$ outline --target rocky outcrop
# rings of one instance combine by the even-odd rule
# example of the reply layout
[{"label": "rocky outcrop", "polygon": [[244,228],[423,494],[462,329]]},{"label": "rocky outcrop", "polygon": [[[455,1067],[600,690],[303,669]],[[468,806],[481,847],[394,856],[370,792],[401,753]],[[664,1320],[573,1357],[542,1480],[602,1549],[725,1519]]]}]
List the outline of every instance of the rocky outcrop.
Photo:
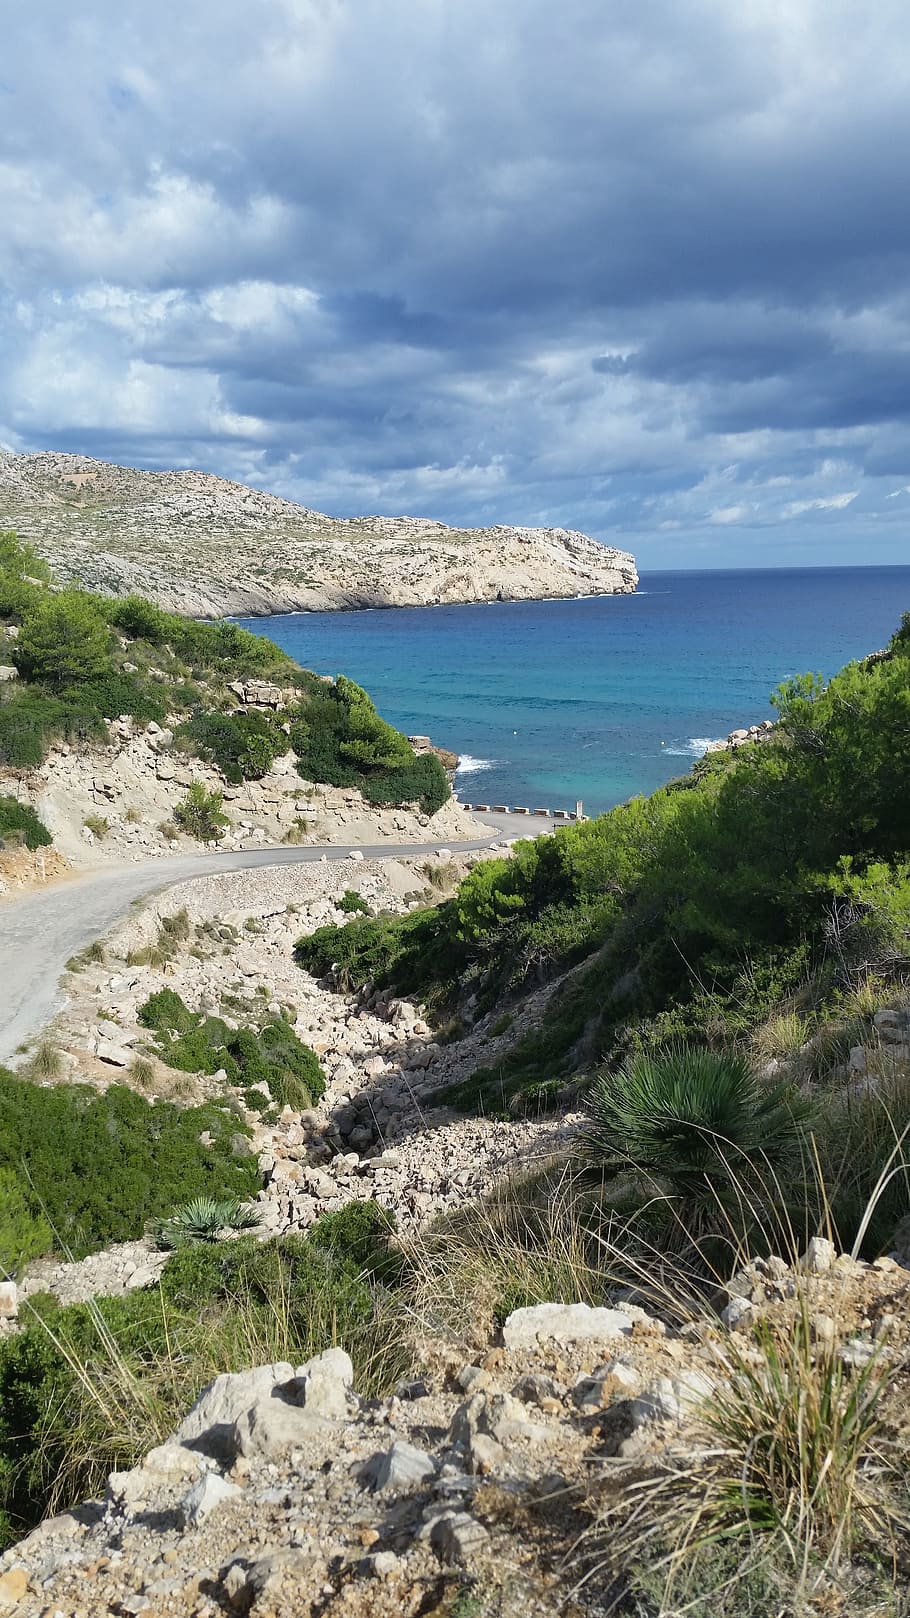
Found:
[{"label": "rocky outcrop", "polygon": [[109,594],[140,593],[168,608],[195,616],[252,615],[308,610],[570,597],[633,592],[639,579],[633,556],[570,530],[502,526],[467,531],[417,517],[334,518],[239,484],[196,471],[163,472],[141,471],[69,454],[15,455],[0,451],[0,528],[11,527],[34,542],[60,577]]}]

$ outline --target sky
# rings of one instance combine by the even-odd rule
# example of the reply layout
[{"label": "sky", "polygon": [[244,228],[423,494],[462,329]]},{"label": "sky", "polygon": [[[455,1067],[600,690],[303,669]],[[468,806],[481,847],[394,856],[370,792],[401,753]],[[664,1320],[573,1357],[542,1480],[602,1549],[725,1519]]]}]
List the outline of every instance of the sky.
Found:
[{"label": "sky", "polygon": [[502,522],[576,528],[634,552],[643,568],[910,563],[910,16],[901,0],[357,0],[0,0],[0,442],[16,450],[60,449],[148,467],[202,467],[335,514],[408,513],[471,526]]}]

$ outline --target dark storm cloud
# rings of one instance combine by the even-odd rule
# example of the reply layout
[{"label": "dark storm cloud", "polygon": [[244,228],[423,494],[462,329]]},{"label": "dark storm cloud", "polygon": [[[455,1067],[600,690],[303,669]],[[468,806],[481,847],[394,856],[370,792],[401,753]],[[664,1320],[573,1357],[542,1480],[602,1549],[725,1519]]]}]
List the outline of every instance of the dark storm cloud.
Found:
[{"label": "dark storm cloud", "polygon": [[756,561],[784,543],[794,558],[824,560],[872,536],[882,560],[903,555],[904,497],[892,499],[910,460],[910,214],[905,154],[910,143],[910,57],[903,0],[790,0],[686,0],[567,0],[559,9],[541,0],[221,0],[44,3],[6,24],[0,148],[0,438],[21,446],[53,445],[152,464],[200,464],[336,511],[409,509],[457,521],[544,521],[588,528],[658,563],[684,560],[693,539],[719,560]]}]

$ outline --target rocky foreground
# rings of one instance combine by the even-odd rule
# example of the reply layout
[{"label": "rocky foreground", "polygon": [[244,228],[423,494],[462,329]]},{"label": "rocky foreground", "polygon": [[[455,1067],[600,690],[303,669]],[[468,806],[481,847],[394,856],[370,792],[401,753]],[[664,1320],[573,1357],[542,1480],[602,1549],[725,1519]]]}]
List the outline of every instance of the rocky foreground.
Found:
[{"label": "rocky foreground", "polygon": [[731,1278],[723,1321],[709,1311],[680,1320],[619,1299],[619,1307],[553,1303],[515,1309],[500,1330],[422,1344],[422,1363],[385,1399],[358,1397],[349,1356],[335,1347],[298,1366],[281,1362],[217,1376],[178,1426],[131,1471],[111,1473],[105,1497],[51,1519],[0,1558],[0,1606],[26,1618],[112,1613],[137,1618],[213,1618],[224,1614],[334,1618],[497,1615],[502,1618],[594,1617],[613,1608],[623,1497],[675,1476],[679,1493],[709,1479],[718,1455],[710,1408],[755,1352],[741,1330],[746,1314],[759,1315],[785,1340],[808,1309],[819,1352],[835,1355],[851,1375],[875,1354],[897,1367],[906,1357],[909,1272],[890,1257],[867,1267],[816,1238],[799,1261],[760,1260]]},{"label": "rocky foreground", "polygon": [[569,597],[633,592],[639,580],[633,556],[574,531],[501,526],[476,530],[452,529],[439,522],[407,517],[334,518],[240,484],[197,471],[158,472],[124,468],[82,456],[52,453],[19,456],[0,450],[0,529],[11,528],[34,542],[59,577],[107,594],[139,593],[166,608],[198,617],[269,614],[292,611]]}]

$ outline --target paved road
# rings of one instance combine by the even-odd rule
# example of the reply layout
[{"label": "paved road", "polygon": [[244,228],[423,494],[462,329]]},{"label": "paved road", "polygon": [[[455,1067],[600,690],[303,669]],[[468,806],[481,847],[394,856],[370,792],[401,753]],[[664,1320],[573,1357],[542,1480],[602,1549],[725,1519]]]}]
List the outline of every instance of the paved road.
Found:
[{"label": "paved road", "polygon": [[[384,845],[323,845],[168,857],[95,871],[0,905],[0,1062],[8,1062],[20,1044],[40,1031],[60,1007],[59,981],[68,959],[94,940],[105,934],[136,900],[176,882],[215,873],[250,868],[344,859],[357,846],[367,859],[428,857],[434,844]],[[464,852],[490,847],[490,840],[451,843],[453,850]]]}]

